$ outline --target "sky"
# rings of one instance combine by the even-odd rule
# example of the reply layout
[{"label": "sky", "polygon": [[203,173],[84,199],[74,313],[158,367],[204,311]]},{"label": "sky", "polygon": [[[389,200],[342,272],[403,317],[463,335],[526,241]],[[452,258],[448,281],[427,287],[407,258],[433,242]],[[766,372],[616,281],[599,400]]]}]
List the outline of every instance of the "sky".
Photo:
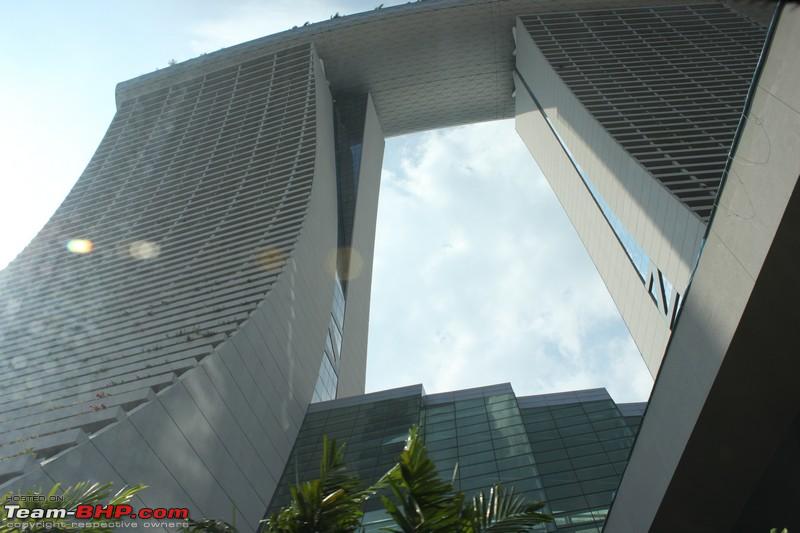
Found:
[{"label": "sky", "polygon": [[[608,293],[549,185],[508,120],[451,128],[387,139],[379,201],[369,335],[367,392],[419,383],[430,393],[507,382],[521,395],[606,386],[616,401],[645,401],[653,384],[651,378]],[[295,26],[400,2],[288,0],[213,2],[209,0],[52,2],[6,2],[0,5],[0,103],[0,269],[14,258],[35,235],[65,197],[96,149],[115,111],[114,88],[117,83],[182,60]]]}]

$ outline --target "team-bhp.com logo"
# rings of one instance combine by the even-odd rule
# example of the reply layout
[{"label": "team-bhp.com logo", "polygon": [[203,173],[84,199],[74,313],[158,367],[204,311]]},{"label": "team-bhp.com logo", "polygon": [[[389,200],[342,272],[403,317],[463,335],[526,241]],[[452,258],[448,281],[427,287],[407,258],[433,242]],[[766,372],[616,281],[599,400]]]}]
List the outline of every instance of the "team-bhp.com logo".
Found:
[{"label": "team-bhp.com logo", "polygon": [[[63,525],[68,522],[68,527],[79,529],[83,527],[139,527],[186,527],[189,517],[189,510],[185,508],[140,508],[136,511],[131,505],[125,504],[92,505],[86,504],[77,505],[74,509],[60,508],[51,508],[23,507],[17,503],[6,501],[4,505],[6,526],[18,522],[17,529],[22,530],[49,525]],[[161,522],[146,522],[146,520],[156,520]],[[138,523],[131,520],[139,519]]]},{"label": "team-bhp.com logo", "polygon": [[63,508],[52,508],[48,509],[38,508],[29,509],[13,504],[5,504],[6,515],[7,519],[65,519],[70,518],[91,520],[106,519],[113,519],[120,520],[128,518],[188,520],[189,512],[188,508],[142,508],[135,512],[132,506],[126,504],[116,505],[78,505],[73,512]]}]

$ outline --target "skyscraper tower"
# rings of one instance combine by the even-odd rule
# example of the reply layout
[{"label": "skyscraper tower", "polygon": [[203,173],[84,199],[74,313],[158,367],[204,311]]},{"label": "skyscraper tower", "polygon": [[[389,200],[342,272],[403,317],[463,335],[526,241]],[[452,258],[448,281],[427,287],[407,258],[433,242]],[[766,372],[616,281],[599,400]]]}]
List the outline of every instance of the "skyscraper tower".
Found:
[{"label": "skyscraper tower", "polygon": [[719,3],[546,13],[519,17],[515,29],[517,49],[515,72],[517,129],[559,198],[605,282],[651,373],[655,376],[699,255],[765,35],[765,28]]},{"label": "skyscraper tower", "polygon": [[[16,383],[3,407],[4,480],[26,471],[28,484],[81,477],[82,465],[96,465],[92,476],[122,483],[148,480],[150,499],[189,505],[196,514],[214,515],[217,509],[237,509],[247,526],[254,529],[268,502],[310,400],[363,393],[370,272],[383,138],[370,97],[340,99],[348,114],[336,112],[321,63],[311,43],[284,49],[121,102],[112,124],[79,182],[34,242],[3,272],[5,369]],[[43,471],[37,460],[56,455]]]}]

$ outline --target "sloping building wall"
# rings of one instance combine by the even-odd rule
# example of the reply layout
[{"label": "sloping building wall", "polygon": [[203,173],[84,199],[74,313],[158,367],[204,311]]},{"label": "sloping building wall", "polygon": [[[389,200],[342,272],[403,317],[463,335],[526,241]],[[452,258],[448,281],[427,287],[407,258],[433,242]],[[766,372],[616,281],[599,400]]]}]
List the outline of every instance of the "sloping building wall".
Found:
[{"label": "sloping building wall", "polygon": [[[318,373],[331,301],[333,275],[325,259],[337,250],[336,197],[331,96],[314,48],[307,44],[144,96],[123,106],[83,177],[43,232],[3,274],[4,289],[20,302],[13,314],[6,313],[6,350],[17,339],[9,334],[19,330],[15,358],[2,360],[17,380],[5,416],[1,452],[37,456],[17,471],[7,471],[4,489],[87,479],[150,486],[139,498],[146,506],[189,506],[193,516],[236,517],[245,529],[255,529],[274,489],[308,405]],[[84,256],[73,256],[62,246],[65,234],[92,239],[95,249]],[[131,242],[146,242],[159,253],[144,259]],[[30,268],[50,261],[60,267],[52,273]],[[38,331],[30,326],[47,315],[51,318]],[[55,437],[64,437],[58,448],[49,444]]]}]

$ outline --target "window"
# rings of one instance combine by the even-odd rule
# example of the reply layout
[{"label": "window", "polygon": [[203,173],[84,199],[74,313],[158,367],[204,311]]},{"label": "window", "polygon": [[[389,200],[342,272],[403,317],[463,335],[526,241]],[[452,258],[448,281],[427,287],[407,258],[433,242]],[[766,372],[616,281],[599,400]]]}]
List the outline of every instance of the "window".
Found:
[{"label": "window", "polygon": [[490,450],[485,451],[473,454],[459,456],[459,461],[461,465],[465,466],[478,464],[487,462],[495,460],[494,453]]},{"label": "window", "polygon": [[560,448],[549,451],[543,452],[538,452],[533,455],[537,461],[537,465],[546,462],[564,459],[568,459],[568,455],[565,449]]},{"label": "window", "polygon": [[545,487],[554,486],[569,483],[573,483],[577,481],[575,474],[571,471],[565,471],[559,473],[541,476],[542,482]]},{"label": "window", "polygon": [[495,447],[495,455],[498,459],[516,456],[522,454],[527,454],[531,453],[531,447],[526,443],[514,445],[507,447],[501,448]]},{"label": "window", "polygon": [[488,423],[482,422],[478,423],[465,426],[458,425],[458,433],[459,437],[472,434],[479,433],[489,434],[489,427]]},{"label": "window", "polygon": [[568,449],[567,452],[570,457],[576,457],[595,454],[602,452],[603,448],[601,444],[595,443],[596,444],[591,444],[574,447]]},{"label": "window", "polygon": [[619,476],[615,475],[609,477],[587,481],[583,481],[580,483],[584,493],[591,493],[604,491],[615,490],[618,488],[620,480]]},{"label": "window", "polygon": [[510,468],[517,467],[533,465],[533,459],[531,455],[522,455],[510,458],[502,459],[497,461],[498,469],[502,470]]},{"label": "window", "polygon": [[568,460],[563,460],[546,463],[538,463],[537,466],[538,469],[541,474],[548,474],[571,470],[573,469],[572,463]]},{"label": "window", "polygon": [[570,483],[557,486],[549,487],[546,489],[547,499],[557,499],[581,495],[582,491],[580,485],[576,483]]},{"label": "window", "polygon": [[531,447],[533,450],[537,459],[540,455],[536,452],[544,452],[562,448],[564,447],[560,439],[555,439],[553,440],[543,441],[531,443]]},{"label": "window", "polygon": [[587,508],[588,504],[583,496],[575,496],[568,498],[549,501],[548,503],[553,513],[560,513],[578,510]]},{"label": "window", "polygon": [[546,440],[550,440],[559,438],[561,436],[557,430],[547,430],[543,431],[530,432],[530,430],[528,434],[530,442],[536,442]]},{"label": "window", "polygon": [[606,453],[601,453],[599,454],[586,456],[573,458],[571,461],[575,468],[581,468],[599,465],[604,464],[609,464],[609,459]]},{"label": "window", "polygon": [[459,469],[459,473],[462,478],[467,478],[490,473],[494,473],[496,478],[497,467],[493,459],[492,461],[475,465],[461,465]]},{"label": "window", "polygon": [[499,476],[501,481],[505,483],[514,484],[511,482],[530,477],[534,477],[538,474],[536,470],[533,466],[520,466],[512,469],[501,471]]}]

